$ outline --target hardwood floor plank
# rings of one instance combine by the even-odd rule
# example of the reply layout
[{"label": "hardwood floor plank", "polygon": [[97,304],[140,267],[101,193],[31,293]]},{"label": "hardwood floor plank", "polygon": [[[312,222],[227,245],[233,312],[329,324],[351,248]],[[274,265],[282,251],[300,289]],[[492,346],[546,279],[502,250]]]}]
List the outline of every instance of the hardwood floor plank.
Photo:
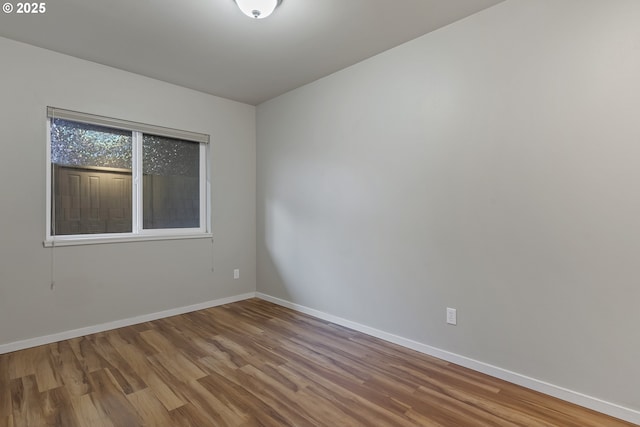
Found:
[{"label": "hardwood floor plank", "polygon": [[5,354],[6,355],[0,355],[0,422],[8,425],[10,421],[13,424],[11,404],[11,381],[9,367],[9,355]]},{"label": "hardwood floor plank", "polygon": [[224,394],[237,407],[243,412],[248,414],[252,418],[258,421],[259,425],[263,425],[269,427],[275,427],[296,426],[274,408],[270,406],[256,396],[249,390],[245,388],[228,378],[217,373],[213,373],[197,381],[212,394],[219,393]]},{"label": "hardwood floor plank", "polygon": [[170,324],[167,319],[163,319],[163,321],[159,322],[156,331],[166,339],[169,340],[172,346],[179,349],[183,353],[192,358],[197,358],[204,357],[208,354],[204,350],[197,346],[189,334],[186,334]]},{"label": "hardwood floor plank", "polygon": [[71,404],[80,426],[103,427],[115,427],[114,424],[97,409],[92,394],[86,394],[84,395],[71,398]]},{"label": "hardwood floor plank", "polygon": [[161,353],[170,353],[176,351],[176,347],[165,337],[156,329],[152,329],[146,330],[138,335],[150,346],[154,348],[156,354]]},{"label": "hardwood floor plank", "polygon": [[368,393],[369,390],[363,391],[360,382],[342,378],[340,374],[333,373],[325,367],[315,365],[300,359],[298,363],[294,363],[287,365],[296,375],[307,379],[312,385],[307,388],[314,391],[317,395],[322,397],[358,422],[364,425],[374,420],[380,425],[399,426],[411,426],[403,413],[395,413],[387,408],[376,405],[370,400],[377,400],[378,396]]},{"label": "hardwood floor plank", "polygon": [[31,375],[35,375],[36,371],[38,357],[43,351],[42,347],[37,347],[24,350],[20,352],[16,352],[8,354],[9,379],[16,379]]},{"label": "hardwood floor plank", "polygon": [[[146,356],[157,354],[158,350],[149,344],[143,339],[140,333],[131,328],[122,328],[117,330],[116,330],[114,334],[110,334],[108,338],[111,344],[117,349],[124,344],[128,344],[134,347]],[[147,328],[142,331],[148,330]]]},{"label": "hardwood floor plank", "polygon": [[198,366],[180,353],[167,354],[162,353],[147,358],[156,366],[161,366],[176,379],[183,382],[187,382],[205,377],[206,373],[201,370]]},{"label": "hardwood floor plank", "polygon": [[87,376],[68,341],[64,341],[50,345],[50,350],[54,369],[58,372],[62,383],[70,394],[76,396],[80,396],[89,393],[91,390]]},{"label": "hardwood floor plank", "polygon": [[194,407],[189,403],[169,412],[173,422],[171,425],[174,427],[196,427],[210,425],[215,425],[211,419],[207,417],[204,412]]},{"label": "hardwood floor plank", "polygon": [[207,416],[210,420],[209,424],[217,426],[231,426],[244,423],[250,420],[250,416],[239,407],[235,402],[231,401],[227,395],[216,391],[212,392],[205,387],[197,380],[184,385],[182,392],[192,405]]},{"label": "hardwood floor plank", "polygon": [[86,336],[75,340],[71,340],[71,345],[73,350],[82,366],[83,370],[87,373],[95,372],[104,369],[104,358],[99,355],[91,341],[97,338],[97,336]]},{"label": "hardwood floor plank", "polygon": [[308,410],[316,419],[321,420],[318,426],[338,426],[361,427],[366,427],[370,425],[371,421],[366,421],[362,418],[354,411],[346,406],[341,407],[335,404],[335,402],[320,395],[312,386],[298,391],[298,398],[302,401],[314,402],[314,404],[309,406]]},{"label": "hardwood floor plank", "polygon": [[11,380],[11,390],[13,414],[13,420],[16,426],[20,427],[25,426],[46,426],[46,421],[42,409],[42,405],[40,394],[37,389],[35,375],[28,375],[21,378]]},{"label": "hardwood floor plank", "polygon": [[101,419],[109,419],[115,426],[140,427],[144,425],[142,421],[133,407],[128,401],[122,391],[117,380],[113,377],[108,369],[101,370],[89,373],[89,380],[93,390],[90,394]]},{"label": "hardwood floor plank", "polygon": [[172,426],[173,422],[169,412],[157,398],[150,389],[145,389],[143,390],[137,391],[126,396],[127,399],[137,412],[140,418],[144,421],[144,425],[150,427]]},{"label": "hardwood floor plank", "polygon": [[148,386],[163,405],[168,412],[186,404],[185,402],[176,396],[167,383],[159,378],[152,364],[145,355],[145,349],[132,344],[124,344],[116,347],[116,350],[122,357]]},{"label": "hardwood floor plank", "polygon": [[36,382],[38,386],[38,390],[42,392],[60,387],[62,383],[58,371],[53,369],[53,363],[51,351],[51,347],[56,345],[51,343],[50,345],[42,347],[42,351],[38,353],[35,372]]},{"label": "hardwood floor plank", "polygon": [[51,389],[41,394],[42,400],[43,413],[47,426],[82,427],[73,408],[71,400],[71,396],[64,386],[56,389]]},{"label": "hardwood floor plank", "polygon": [[[264,373],[265,365],[259,369],[253,366],[249,365],[242,368],[238,379],[240,384],[244,387],[252,390],[254,394],[271,407],[275,408],[278,412],[284,415],[294,426],[307,425],[322,425],[322,423],[329,423],[333,417],[328,417],[327,411],[319,411],[317,400],[314,405],[305,404],[306,400],[301,398],[300,390],[288,381],[282,381],[282,376],[273,377]],[[345,420],[337,418],[333,422],[343,421]]]},{"label": "hardwood floor plank", "polygon": [[[456,420],[461,420],[466,425],[473,425],[474,423],[480,425],[506,427],[516,427],[520,424],[511,419],[511,416],[503,417],[501,412],[496,408],[483,405],[479,407],[472,403],[466,402],[461,406],[461,401],[449,395],[456,393],[449,388],[443,388],[439,392],[429,388],[421,387],[414,394],[417,400],[422,403],[412,406],[412,411],[431,417],[442,423],[448,424]],[[533,427],[542,427],[545,425],[532,418],[527,418],[527,425]]]},{"label": "hardwood floor plank", "polygon": [[347,427],[477,427],[628,427],[632,424],[615,419],[352,330],[257,299],[235,303],[25,350],[0,356],[0,427],[166,427],[284,427],[288,426]]},{"label": "hardwood floor plank", "polygon": [[406,415],[411,421],[415,423],[416,426],[429,427],[446,427],[446,425],[435,421],[432,417],[422,415],[411,410],[407,411]]},{"label": "hardwood floor plank", "polygon": [[309,405],[305,405],[296,397],[296,392],[267,376],[258,368],[251,365],[247,365],[242,368],[233,372],[227,372],[222,374],[239,386],[247,390],[251,391],[255,398],[259,399],[286,419],[293,425],[297,426],[302,425],[317,425],[319,422],[311,413]]},{"label": "hardwood floor plank", "polygon": [[[217,423],[214,419],[216,418],[214,413],[206,410],[201,407],[197,407],[190,403],[187,404],[170,412],[170,414],[173,422],[172,427],[193,427],[208,426],[224,427],[226,426],[219,421]],[[239,422],[235,425],[244,425]]]},{"label": "hardwood floor plank", "polygon": [[101,365],[103,369],[108,369],[109,373],[114,377],[118,384],[125,394],[129,394],[146,388],[147,386],[135,371],[131,367],[120,355],[110,343],[108,337],[109,333],[91,340],[93,346],[100,357]]},{"label": "hardwood floor plank", "polygon": [[248,362],[245,357],[249,354],[245,349],[237,345],[230,339],[226,337],[217,335],[210,343],[217,348],[218,352],[221,353],[223,358],[227,360],[236,367],[239,368],[248,364]]}]

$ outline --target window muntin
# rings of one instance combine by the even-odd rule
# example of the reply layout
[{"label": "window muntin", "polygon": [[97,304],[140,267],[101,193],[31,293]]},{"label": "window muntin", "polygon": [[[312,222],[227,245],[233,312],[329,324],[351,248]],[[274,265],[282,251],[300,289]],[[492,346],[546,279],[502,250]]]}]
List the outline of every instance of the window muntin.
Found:
[{"label": "window muntin", "polygon": [[47,237],[44,245],[76,242],[123,241],[134,239],[172,237],[210,237],[208,215],[208,135],[140,124],[141,131],[135,129],[138,124],[131,122],[57,109],[48,107],[48,134]]}]

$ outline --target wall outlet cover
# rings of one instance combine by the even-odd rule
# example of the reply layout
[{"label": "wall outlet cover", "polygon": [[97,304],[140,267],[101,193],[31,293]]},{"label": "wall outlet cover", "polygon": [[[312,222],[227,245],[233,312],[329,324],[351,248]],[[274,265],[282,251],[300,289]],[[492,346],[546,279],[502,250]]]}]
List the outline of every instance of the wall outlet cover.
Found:
[{"label": "wall outlet cover", "polygon": [[457,325],[457,310],[453,308],[447,308],[446,311],[446,319],[447,323],[453,325]]}]

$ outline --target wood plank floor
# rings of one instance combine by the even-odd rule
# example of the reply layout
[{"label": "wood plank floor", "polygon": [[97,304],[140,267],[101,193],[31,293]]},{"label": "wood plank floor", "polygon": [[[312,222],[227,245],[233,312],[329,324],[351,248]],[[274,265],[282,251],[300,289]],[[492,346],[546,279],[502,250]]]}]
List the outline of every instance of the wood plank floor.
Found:
[{"label": "wood plank floor", "polygon": [[376,426],[514,426],[611,427],[632,425],[475,372],[261,300],[254,299],[8,354],[0,355],[0,426],[123,427],[145,426],[192,427],[221,426]]}]

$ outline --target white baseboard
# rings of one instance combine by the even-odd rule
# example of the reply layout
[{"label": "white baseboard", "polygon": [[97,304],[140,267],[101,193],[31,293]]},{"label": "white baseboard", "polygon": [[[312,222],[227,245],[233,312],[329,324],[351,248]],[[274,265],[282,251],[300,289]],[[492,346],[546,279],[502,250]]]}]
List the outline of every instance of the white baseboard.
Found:
[{"label": "white baseboard", "polygon": [[466,357],[383,331],[298,304],[257,292],[256,297],[348,328],[385,340],[464,367],[555,397],[635,424],[640,424],[640,411],[631,409],[542,381],[514,372]]},{"label": "white baseboard", "polygon": [[14,342],[0,345],[0,354],[3,354],[29,348],[101,332],[173,316],[239,301],[255,297],[255,292],[248,293],[214,300],[187,306],[175,308],[159,312],[142,315],[120,320],[105,323],[34,338]]}]

